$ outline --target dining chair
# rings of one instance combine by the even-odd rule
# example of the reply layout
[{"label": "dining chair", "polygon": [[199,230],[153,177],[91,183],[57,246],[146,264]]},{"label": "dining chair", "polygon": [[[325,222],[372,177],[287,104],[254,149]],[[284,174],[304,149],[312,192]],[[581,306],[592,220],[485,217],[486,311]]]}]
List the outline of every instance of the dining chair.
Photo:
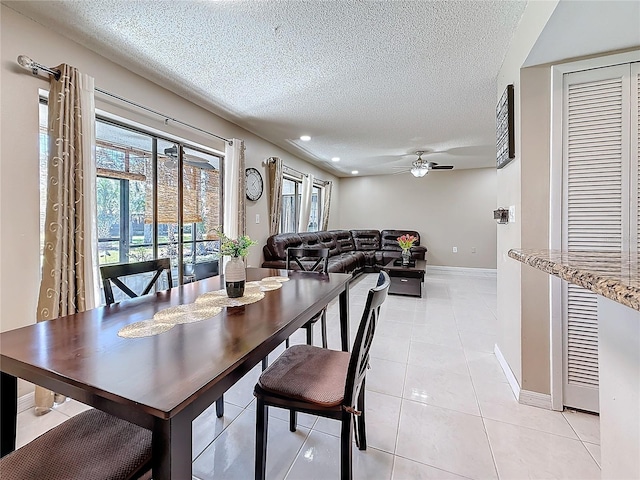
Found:
[{"label": "dining chair", "polygon": [[[287,249],[286,264],[287,270],[292,270],[296,264],[298,270],[314,272],[321,274],[326,274],[328,269],[329,248],[320,248],[292,247]],[[313,345],[313,326],[320,318],[321,322],[322,344],[323,348],[327,348],[326,307],[301,327],[306,329],[306,339],[307,345]],[[289,348],[289,338],[286,338],[286,347]]]},{"label": "dining chair", "polygon": [[[163,272],[166,272],[168,288],[173,288],[170,259],[168,257],[154,260],[132,263],[126,263],[101,266],[100,270],[102,278],[106,304],[109,305],[115,303],[112,287],[112,283],[130,297],[134,298],[148,294],[156,284]],[[124,277],[146,273],[152,273],[156,272],[139,295],[137,294],[120,279]],[[224,401],[222,395],[216,402],[216,414],[219,419],[224,415]]]},{"label": "dining chair", "polygon": [[268,428],[268,407],[273,406],[290,410],[290,431],[296,431],[296,411],[308,413],[341,421],[340,459],[341,463],[341,480],[352,479],[352,457],[351,440],[354,430],[356,443],[361,451],[366,449],[365,411],[365,377],[369,364],[369,352],[380,314],[380,307],[386,299],[390,283],[389,275],[383,271],[379,274],[377,286],[369,290],[364,310],[355,340],[352,353],[337,351],[306,345],[295,345],[289,348],[262,373],[253,391],[256,398],[256,431],[255,480],[264,480],[266,473],[267,434]]},{"label": "dining chair", "polygon": [[[172,288],[173,284],[171,272],[170,258],[162,258],[160,259],[131,263],[125,263],[101,266],[100,270],[102,278],[106,304],[111,305],[115,302],[112,284],[117,287],[123,292],[131,298],[133,298],[150,293],[152,289],[156,284],[163,272],[166,272],[168,288]],[[147,273],[152,273],[156,272],[140,293],[136,293],[127,285],[120,278]]]},{"label": "dining chair", "polygon": [[0,459],[0,479],[5,480],[18,480],[35,479],[58,480],[78,479],[87,480],[113,480],[146,479],[151,478],[152,438],[151,431],[115,417],[96,409],[90,409],[75,416]]}]

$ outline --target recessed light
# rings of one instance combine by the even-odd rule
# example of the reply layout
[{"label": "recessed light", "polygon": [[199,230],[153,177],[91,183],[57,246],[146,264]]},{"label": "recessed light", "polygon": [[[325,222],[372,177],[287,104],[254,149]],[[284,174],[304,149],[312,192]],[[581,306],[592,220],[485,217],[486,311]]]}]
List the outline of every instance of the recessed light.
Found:
[{"label": "recessed light", "polygon": [[359,173],[358,170],[354,170],[350,172],[352,173],[350,174],[355,175]]},{"label": "recessed light", "polygon": [[334,162],[338,162],[340,161],[340,157],[333,157],[330,159]]},{"label": "recessed light", "polygon": [[303,141],[310,141],[311,139],[312,138],[308,135],[302,135],[301,137],[300,135],[300,140]]}]

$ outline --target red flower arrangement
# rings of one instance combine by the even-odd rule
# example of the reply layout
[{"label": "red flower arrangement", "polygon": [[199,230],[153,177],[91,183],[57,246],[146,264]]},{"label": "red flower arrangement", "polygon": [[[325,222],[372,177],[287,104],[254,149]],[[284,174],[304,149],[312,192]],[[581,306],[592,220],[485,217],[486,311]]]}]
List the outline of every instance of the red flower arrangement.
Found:
[{"label": "red flower arrangement", "polygon": [[417,237],[412,235],[406,234],[403,235],[397,238],[397,241],[400,247],[404,250],[409,250],[417,240]]}]

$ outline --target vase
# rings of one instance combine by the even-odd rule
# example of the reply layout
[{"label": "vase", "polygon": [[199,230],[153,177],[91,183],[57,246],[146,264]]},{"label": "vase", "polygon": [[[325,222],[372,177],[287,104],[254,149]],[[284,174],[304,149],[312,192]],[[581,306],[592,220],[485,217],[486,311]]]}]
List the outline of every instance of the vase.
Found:
[{"label": "vase", "polygon": [[402,255],[402,266],[409,266],[411,257],[411,253],[409,249],[403,249],[402,252],[401,257]]},{"label": "vase", "polygon": [[246,277],[246,272],[243,257],[231,257],[225,267],[225,275],[224,273],[226,291],[229,298],[235,298],[242,297],[244,293]]}]

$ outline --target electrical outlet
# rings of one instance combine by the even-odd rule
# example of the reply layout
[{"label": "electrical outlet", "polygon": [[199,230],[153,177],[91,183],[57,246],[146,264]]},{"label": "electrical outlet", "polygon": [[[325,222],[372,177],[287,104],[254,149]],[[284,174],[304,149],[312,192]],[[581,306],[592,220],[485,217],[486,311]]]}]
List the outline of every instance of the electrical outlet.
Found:
[{"label": "electrical outlet", "polygon": [[260,223],[260,214],[256,214],[255,219],[255,223],[258,224]]},{"label": "electrical outlet", "polygon": [[471,253],[475,253],[477,252],[476,247],[471,247]]},{"label": "electrical outlet", "polygon": [[508,219],[509,223],[514,223],[515,221],[516,206],[510,206],[508,210]]},{"label": "electrical outlet", "polygon": [[453,254],[454,253],[458,253],[458,248],[454,246],[452,249]]}]

